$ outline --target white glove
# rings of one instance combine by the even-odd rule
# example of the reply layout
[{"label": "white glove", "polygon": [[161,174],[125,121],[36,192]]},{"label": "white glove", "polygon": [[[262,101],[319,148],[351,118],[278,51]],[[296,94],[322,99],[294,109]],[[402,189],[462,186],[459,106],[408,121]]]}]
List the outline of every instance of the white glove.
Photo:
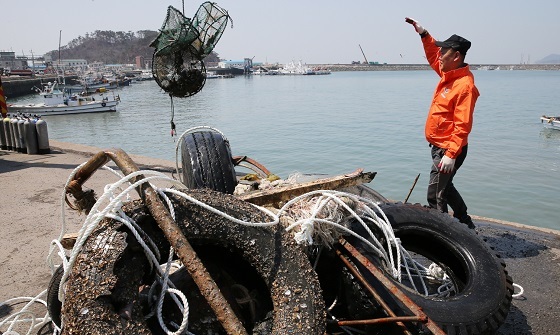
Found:
[{"label": "white glove", "polygon": [[455,159],[449,157],[444,155],[442,158],[438,167],[439,167],[439,171],[443,173],[449,173],[453,172],[454,167],[455,163]]},{"label": "white glove", "polygon": [[420,25],[417,21],[411,18],[407,17],[406,16],[405,20],[407,23],[412,24],[415,29],[417,33],[422,34],[426,32],[426,29]]}]

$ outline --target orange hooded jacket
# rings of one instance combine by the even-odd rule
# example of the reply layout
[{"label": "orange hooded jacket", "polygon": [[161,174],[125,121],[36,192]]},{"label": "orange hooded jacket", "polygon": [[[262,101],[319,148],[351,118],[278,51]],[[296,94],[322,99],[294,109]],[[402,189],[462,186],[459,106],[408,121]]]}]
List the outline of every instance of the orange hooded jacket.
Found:
[{"label": "orange hooded jacket", "polygon": [[468,136],[472,128],[474,108],[476,101],[480,94],[474,83],[474,77],[468,66],[445,72],[441,71],[439,65],[440,48],[435,45],[435,39],[428,33],[421,39],[429,64],[441,78],[435,90],[425,127],[425,136],[428,142],[440,148],[446,149],[445,155],[454,159],[461,153],[461,148],[468,143]]}]

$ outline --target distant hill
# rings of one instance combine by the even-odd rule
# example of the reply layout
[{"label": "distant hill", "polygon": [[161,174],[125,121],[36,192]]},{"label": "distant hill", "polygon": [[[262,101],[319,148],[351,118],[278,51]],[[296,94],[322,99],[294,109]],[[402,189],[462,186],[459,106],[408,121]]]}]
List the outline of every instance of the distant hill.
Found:
[{"label": "distant hill", "polygon": [[[124,32],[104,31],[98,30],[92,33],[86,33],[86,37],[80,36],[71,41],[66,45],[60,47],[60,59],[86,59],[89,63],[98,61],[107,64],[122,64],[135,63],[135,56],[142,56],[146,59],[151,59],[153,55],[154,49],[148,45],[158,36],[158,31],[144,30],[135,32]],[[204,60],[208,62],[218,62],[219,58],[217,53],[213,52]],[[59,54],[59,50],[55,50],[45,53],[52,57],[53,61],[58,60]]]},{"label": "distant hill", "polygon": [[560,55],[558,54],[551,54],[540,60],[535,63],[537,64],[560,64]]}]

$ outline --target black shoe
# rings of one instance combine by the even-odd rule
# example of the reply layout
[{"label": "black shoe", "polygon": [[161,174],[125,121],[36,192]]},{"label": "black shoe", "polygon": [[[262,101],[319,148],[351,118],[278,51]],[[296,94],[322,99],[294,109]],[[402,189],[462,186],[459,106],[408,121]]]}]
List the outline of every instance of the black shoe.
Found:
[{"label": "black shoe", "polygon": [[468,228],[473,229],[477,228],[476,227],[473,222],[470,216],[468,215],[466,215],[466,216],[458,220],[462,223],[466,224]]}]

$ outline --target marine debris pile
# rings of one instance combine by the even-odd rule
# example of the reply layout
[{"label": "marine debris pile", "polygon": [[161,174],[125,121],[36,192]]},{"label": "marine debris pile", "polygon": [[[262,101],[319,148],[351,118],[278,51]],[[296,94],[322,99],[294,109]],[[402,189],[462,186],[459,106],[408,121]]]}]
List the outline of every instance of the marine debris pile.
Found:
[{"label": "marine debris pile", "polygon": [[[229,164],[252,166],[258,177],[249,178],[256,184],[275,177],[252,158],[227,156],[223,161],[216,152],[229,153],[229,142],[220,132],[200,126],[181,135],[181,155],[191,163],[182,165],[182,182],[157,171],[140,170],[125,152],[117,149],[100,152],[73,171],[65,188],[62,203],[88,214],[78,234],[66,234],[66,226],[50,248],[49,258],[53,275],[48,289],[31,301],[47,307],[49,314],[37,319],[23,318],[27,311],[23,310],[1,321],[0,329],[19,334],[16,330],[25,321],[33,331],[48,325],[61,334],[158,334],[163,332],[170,334],[324,334],[396,331],[442,334],[461,322],[472,334],[474,329],[497,329],[507,315],[513,291],[512,282],[503,266],[477,236],[449,217],[425,208],[406,204],[387,204],[384,198],[363,184],[372,180],[375,174],[357,170],[351,174],[285,183],[263,189],[251,184],[252,190],[236,195],[213,189],[229,183],[217,169],[229,171]],[[112,160],[119,168],[118,181],[107,185],[99,198],[83,185],[95,172]],[[476,309],[456,320],[454,309],[464,311],[472,301],[484,297],[493,309]],[[189,147],[193,139],[223,139],[211,145]],[[195,152],[215,152],[198,157]],[[467,268],[474,266],[480,270],[470,273]],[[458,243],[462,245],[461,251],[453,250]]]}]

